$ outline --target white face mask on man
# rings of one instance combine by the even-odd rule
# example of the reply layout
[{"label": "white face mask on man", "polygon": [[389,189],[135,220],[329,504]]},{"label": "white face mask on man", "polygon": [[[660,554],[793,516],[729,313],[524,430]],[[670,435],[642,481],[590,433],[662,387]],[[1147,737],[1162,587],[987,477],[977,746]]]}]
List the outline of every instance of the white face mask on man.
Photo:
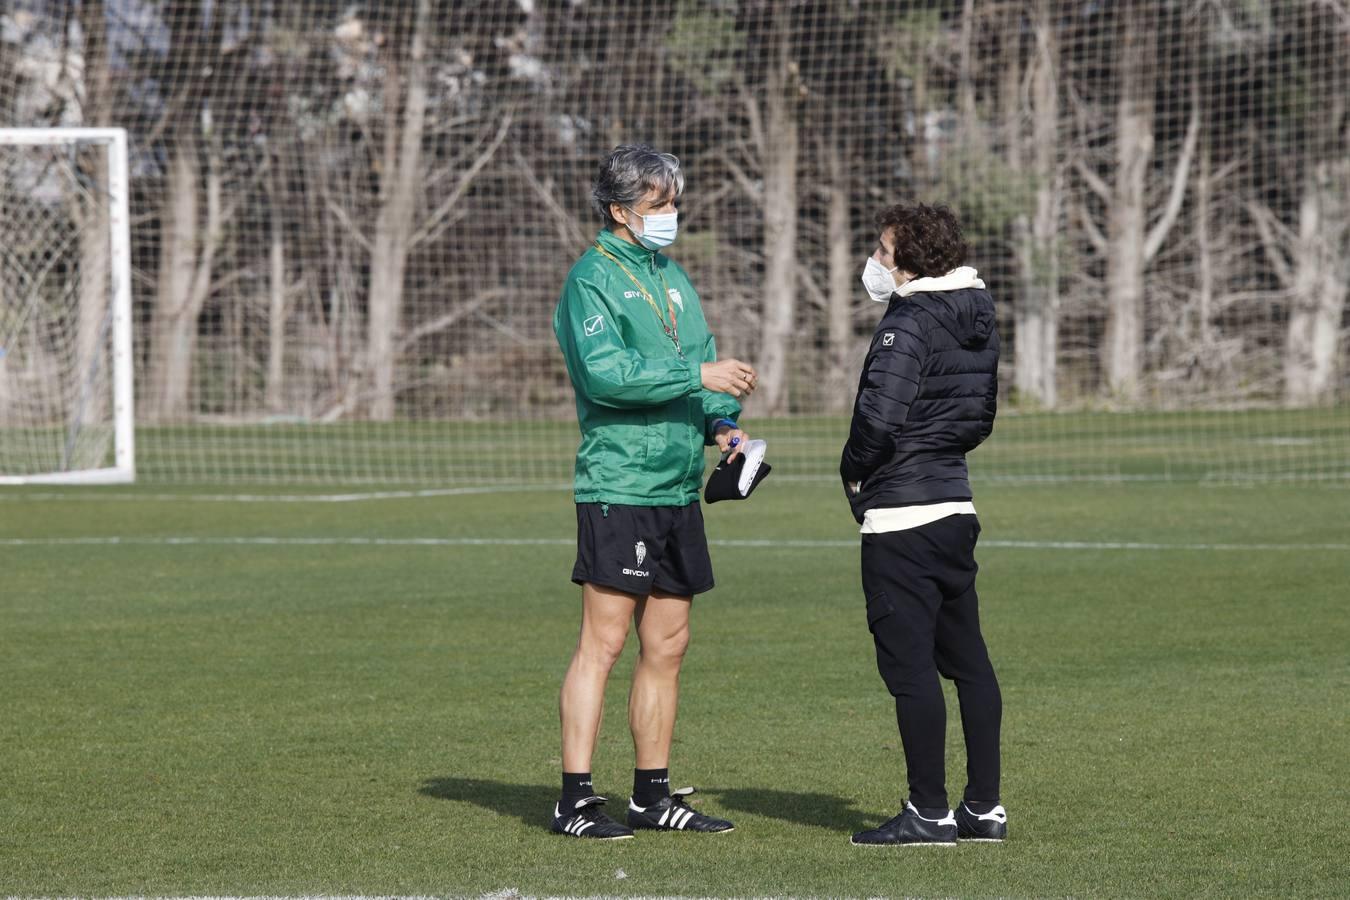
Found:
[{"label": "white face mask on man", "polygon": [[871,299],[878,302],[888,302],[891,296],[896,291],[896,283],[893,274],[899,267],[887,269],[873,257],[869,257],[862,273],[861,280]]}]

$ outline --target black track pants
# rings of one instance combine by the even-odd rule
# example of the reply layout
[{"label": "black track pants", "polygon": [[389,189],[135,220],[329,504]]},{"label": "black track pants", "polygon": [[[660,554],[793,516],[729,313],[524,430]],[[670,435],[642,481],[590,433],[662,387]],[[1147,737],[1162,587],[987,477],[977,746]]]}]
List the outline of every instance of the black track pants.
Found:
[{"label": "black track pants", "polygon": [[874,637],[879,672],[896,701],[897,718],[907,764],[910,801],[917,807],[948,808],[945,775],[946,711],[938,675],[956,682],[967,754],[966,801],[994,801],[999,800],[1001,699],[998,683],[979,627],[974,550],[980,528],[974,515],[955,515],[909,530],[862,536],[862,576],[869,627]]}]

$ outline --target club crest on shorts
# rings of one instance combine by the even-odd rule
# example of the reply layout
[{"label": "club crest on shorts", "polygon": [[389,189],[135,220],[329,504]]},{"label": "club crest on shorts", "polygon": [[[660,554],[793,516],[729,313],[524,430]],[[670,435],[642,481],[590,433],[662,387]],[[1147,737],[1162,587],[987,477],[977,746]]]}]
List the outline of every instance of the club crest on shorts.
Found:
[{"label": "club crest on shorts", "polygon": [[892,331],[891,333],[884,333],[882,340],[882,346],[888,347],[893,346],[895,339],[895,335]]},{"label": "club crest on shorts", "polygon": [[640,567],[645,560],[647,549],[644,541],[639,540],[635,545],[635,549],[636,565]]}]

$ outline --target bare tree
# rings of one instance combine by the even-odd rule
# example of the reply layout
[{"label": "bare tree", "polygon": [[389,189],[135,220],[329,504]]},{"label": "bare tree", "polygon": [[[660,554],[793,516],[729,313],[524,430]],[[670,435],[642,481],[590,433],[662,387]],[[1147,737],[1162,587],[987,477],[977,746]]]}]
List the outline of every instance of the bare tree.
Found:
[{"label": "bare tree", "polygon": [[1193,107],[1171,178],[1171,185],[1163,208],[1155,212],[1149,204],[1150,171],[1155,149],[1154,98],[1157,90],[1159,21],[1149,19],[1157,9],[1138,0],[1119,3],[1120,36],[1115,65],[1117,88],[1114,119],[1114,172],[1109,183],[1080,159],[1077,170],[1106,210],[1107,227],[1104,236],[1089,216],[1082,217],[1086,232],[1106,264],[1107,312],[1103,367],[1109,392],[1127,404],[1137,401],[1144,367],[1145,311],[1145,274],[1163,246],[1182,209],[1200,127],[1200,109]]},{"label": "bare tree", "polygon": [[225,44],[226,7],[210,8],[189,0],[166,0],[161,13],[171,41],[162,77],[166,88],[175,88],[154,130],[164,135],[165,165],[160,221],[159,270],[150,326],[147,383],[142,402],[146,417],[155,421],[178,420],[188,415],[200,315],[213,289],[217,259],[227,224],[237,209],[242,195],[225,196],[224,138],[216,126],[212,98],[230,84],[234,60]]},{"label": "bare tree", "polygon": [[268,342],[265,397],[266,407],[273,412],[280,412],[285,406],[285,362],[289,300],[286,228],[285,223],[287,189],[285,173],[281,171],[283,162],[279,156],[272,156],[266,179],[269,198],[269,235],[268,298]]},{"label": "bare tree", "polygon": [[1238,235],[1242,214],[1240,189],[1233,183],[1244,162],[1240,154],[1227,161],[1215,161],[1213,144],[1205,134],[1197,151],[1198,161],[1193,183],[1191,238],[1193,245],[1194,276],[1185,310],[1176,327],[1177,348],[1172,357],[1187,370],[1206,376],[1205,390],[1233,391],[1231,365],[1241,352],[1245,335],[1224,337],[1219,326],[1220,316],[1246,296],[1238,289],[1244,266],[1244,247]]},{"label": "bare tree", "polygon": [[[1014,37],[1005,75],[1003,102],[1007,122],[1009,163],[1013,170],[1031,175],[1034,209],[1018,215],[1013,221],[1013,237],[1019,289],[1014,310],[1014,383],[1019,397],[1051,410],[1058,402],[1057,369],[1059,324],[1060,236],[1062,226],[1064,181],[1061,167],[1058,41],[1052,0],[1035,0],[1028,5],[1033,50],[1024,74],[1019,63],[1021,42]],[[1029,134],[1022,123],[1030,119]]]},{"label": "bare tree", "polygon": [[1316,161],[1302,181],[1295,228],[1284,225],[1273,211],[1259,201],[1249,201],[1248,210],[1259,231],[1266,254],[1290,301],[1283,360],[1285,405],[1297,407],[1329,403],[1334,396],[1342,322],[1350,288],[1350,159]]},{"label": "bare tree", "polygon": [[393,419],[395,394],[395,343],[401,320],[405,272],[411,244],[422,164],[421,159],[427,109],[427,35],[431,21],[431,0],[417,0],[405,51],[401,39],[386,42],[385,61],[384,131],[380,164],[380,197],[370,256],[371,263],[368,323],[368,355],[372,379],[369,416],[377,421]]},{"label": "bare tree", "polygon": [[859,263],[853,251],[854,243],[851,218],[852,194],[857,182],[853,176],[851,145],[837,138],[822,140],[820,151],[827,176],[821,187],[826,196],[825,240],[827,251],[827,279],[825,297],[827,332],[827,356],[824,377],[824,411],[843,412],[849,408],[852,398],[852,385],[855,380],[853,322],[859,294],[857,279]]},{"label": "bare tree", "polygon": [[762,164],[763,179],[762,200],[764,216],[763,254],[765,262],[761,340],[757,363],[761,386],[758,401],[762,413],[771,415],[788,411],[788,351],[796,320],[797,281],[796,272],[797,252],[799,124],[798,119],[799,95],[787,15],[773,16],[766,35],[769,44],[761,109],[742,84],[742,88],[753,141]]},{"label": "bare tree", "polygon": [[1284,152],[1280,170],[1297,186],[1293,224],[1285,224],[1262,196],[1253,197],[1247,205],[1270,263],[1289,300],[1283,362],[1284,402],[1291,407],[1334,403],[1347,297],[1350,292],[1350,156],[1346,149],[1350,144],[1350,63],[1345,52],[1344,36],[1350,29],[1350,10],[1343,5],[1309,1],[1279,11],[1286,39],[1273,47],[1270,62],[1298,84],[1320,74],[1342,88],[1319,102],[1289,102],[1297,97],[1276,89],[1270,98],[1279,114],[1276,130],[1267,137]]},{"label": "bare tree", "polygon": [[746,58],[756,60],[755,67],[735,66],[727,71],[734,101],[722,108],[722,124],[728,135],[735,135],[719,157],[745,196],[755,203],[762,215],[761,255],[764,270],[759,292],[761,300],[758,354],[754,354],[760,378],[755,403],[761,415],[788,411],[789,344],[796,324],[798,275],[797,245],[799,204],[798,181],[801,86],[793,42],[792,14],[769,5],[753,7],[739,26],[745,37],[743,47]]},{"label": "bare tree", "polygon": [[380,43],[379,57],[384,90],[379,145],[374,161],[379,186],[372,234],[367,238],[357,220],[339,203],[331,208],[368,249],[370,261],[366,361],[369,378],[368,416],[381,421],[394,418],[406,278],[411,254],[422,243],[436,239],[460,218],[459,205],[475,180],[493,158],[512,127],[512,113],[498,110],[499,118],[487,122],[470,148],[447,164],[432,166],[425,153],[430,127],[459,128],[463,125],[432,120],[431,65],[428,47],[435,29],[432,0],[416,0],[416,4],[393,12],[390,32]]},{"label": "bare tree", "polygon": [[[71,209],[77,220],[80,244],[80,295],[76,363],[79,399],[76,414],[88,421],[102,421],[112,398],[106,388],[111,382],[111,359],[102,359],[101,350],[110,335],[111,265],[109,190],[107,161],[101,150],[81,153],[82,185],[79,195],[72,198]],[[85,0],[79,6],[78,21],[82,42],[78,49],[80,81],[81,120],[88,128],[109,125],[113,83],[108,56],[107,20],[104,0]]]}]

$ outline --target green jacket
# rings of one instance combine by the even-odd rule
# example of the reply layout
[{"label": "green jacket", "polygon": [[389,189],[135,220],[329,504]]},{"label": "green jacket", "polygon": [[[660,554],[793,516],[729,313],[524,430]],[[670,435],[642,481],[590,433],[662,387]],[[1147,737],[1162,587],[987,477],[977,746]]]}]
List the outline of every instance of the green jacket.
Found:
[{"label": "green jacket", "polygon": [[731,395],[702,389],[701,363],[716,361],[716,350],[696,293],[682,267],[666,257],[630,243],[602,229],[596,243],[622,263],[668,317],[665,289],[670,289],[683,359],[651,306],[622,267],[591,246],[569,272],[554,317],[554,328],[575,391],[581,435],[575,470],[575,501],[648,506],[684,506],[698,499],[704,467],[704,446],[712,444],[712,427],[717,418],[736,418],[741,407]]}]

